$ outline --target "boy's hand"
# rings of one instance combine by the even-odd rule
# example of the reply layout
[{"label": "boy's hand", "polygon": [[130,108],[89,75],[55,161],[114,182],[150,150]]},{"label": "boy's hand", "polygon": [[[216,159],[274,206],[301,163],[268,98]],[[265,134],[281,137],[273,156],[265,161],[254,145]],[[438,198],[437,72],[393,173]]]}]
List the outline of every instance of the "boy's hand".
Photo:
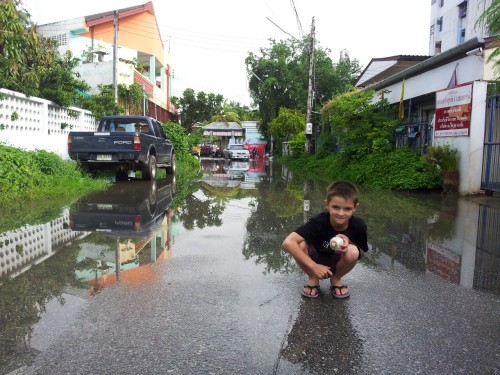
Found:
[{"label": "boy's hand", "polygon": [[343,234],[339,234],[336,236],[342,238],[344,242],[336,251],[338,253],[345,253],[350,242],[349,238]]},{"label": "boy's hand", "polygon": [[330,278],[333,274],[330,268],[330,267],[320,264],[316,264],[311,267],[311,271],[312,271],[314,275],[320,279],[325,279]]}]

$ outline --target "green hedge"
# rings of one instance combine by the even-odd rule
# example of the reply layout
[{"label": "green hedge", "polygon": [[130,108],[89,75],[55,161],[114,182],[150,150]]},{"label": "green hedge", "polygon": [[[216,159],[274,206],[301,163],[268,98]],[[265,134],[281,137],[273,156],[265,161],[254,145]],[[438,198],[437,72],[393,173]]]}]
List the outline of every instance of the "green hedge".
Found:
[{"label": "green hedge", "polygon": [[313,155],[303,155],[297,158],[282,158],[283,162],[294,172],[299,174],[308,179],[318,179],[326,181],[345,179],[364,186],[394,190],[408,190],[437,189],[441,187],[440,171],[436,166],[422,159],[416,149],[408,148],[401,148],[385,153],[371,153],[359,161],[351,162],[344,160],[337,154],[331,154],[323,159]]}]

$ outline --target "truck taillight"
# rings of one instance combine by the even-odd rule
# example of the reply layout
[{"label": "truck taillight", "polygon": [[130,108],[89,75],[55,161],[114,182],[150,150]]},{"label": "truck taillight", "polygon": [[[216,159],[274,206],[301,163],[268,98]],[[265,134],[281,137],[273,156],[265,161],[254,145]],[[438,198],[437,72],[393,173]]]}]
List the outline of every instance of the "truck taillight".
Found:
[{"label": "truck taillight", "polygon": [[139,136],[134,136],[134,142],[133,147],[134,151],[140,151],[141,147],[140,144],[140,140]]},{"label": "truck taillight", "polygon": [[68,149],[71,149],[72,147],[72,141],[73,137],[72,136],[68,136],[68,143],[67,141],[68,145]]}]

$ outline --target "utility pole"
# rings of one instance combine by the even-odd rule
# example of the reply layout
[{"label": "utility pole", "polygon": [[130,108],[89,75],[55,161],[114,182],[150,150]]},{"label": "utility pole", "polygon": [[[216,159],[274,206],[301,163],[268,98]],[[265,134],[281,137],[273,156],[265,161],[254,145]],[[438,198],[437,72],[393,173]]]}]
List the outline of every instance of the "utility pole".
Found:
[{"label": "utility pole", "polygon": [[309,62],[308,85],[308,97],[307,101],[306,124],[306,130],[305,153],[312,153],[311,142],[312,135],[313,131],[312,120],[313,98],[314,97],[313,88],[314,62],[315,38],[315,20],[313,16],[311,27],[311,42],[309,54]]},{"label": "utility pole", "polygon": [[113,81],[114,95],[114,99],[115,103],[118,103],[118,96],[117,75],[117,54],[118,32],[118,12],[116,9],[114,12],[114,36],[113,57]]}]

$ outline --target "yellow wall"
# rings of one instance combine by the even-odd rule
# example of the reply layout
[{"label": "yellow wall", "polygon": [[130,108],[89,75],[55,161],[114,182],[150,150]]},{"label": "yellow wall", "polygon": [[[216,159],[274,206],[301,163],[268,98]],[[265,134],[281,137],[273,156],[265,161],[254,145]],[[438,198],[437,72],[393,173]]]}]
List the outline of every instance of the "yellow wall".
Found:
[{"label": "yellow wall", "polygon": [[[155,16],[147,11],[142,13],[119,19],[118,45],[153,55],[165,66],[164,57],[164,50],[159,31],[156,22]],[[113,20],[106,23],[97,25],[89,28],[89,32],[81,35],[91,38],[113,44],[114,37]]]}]

